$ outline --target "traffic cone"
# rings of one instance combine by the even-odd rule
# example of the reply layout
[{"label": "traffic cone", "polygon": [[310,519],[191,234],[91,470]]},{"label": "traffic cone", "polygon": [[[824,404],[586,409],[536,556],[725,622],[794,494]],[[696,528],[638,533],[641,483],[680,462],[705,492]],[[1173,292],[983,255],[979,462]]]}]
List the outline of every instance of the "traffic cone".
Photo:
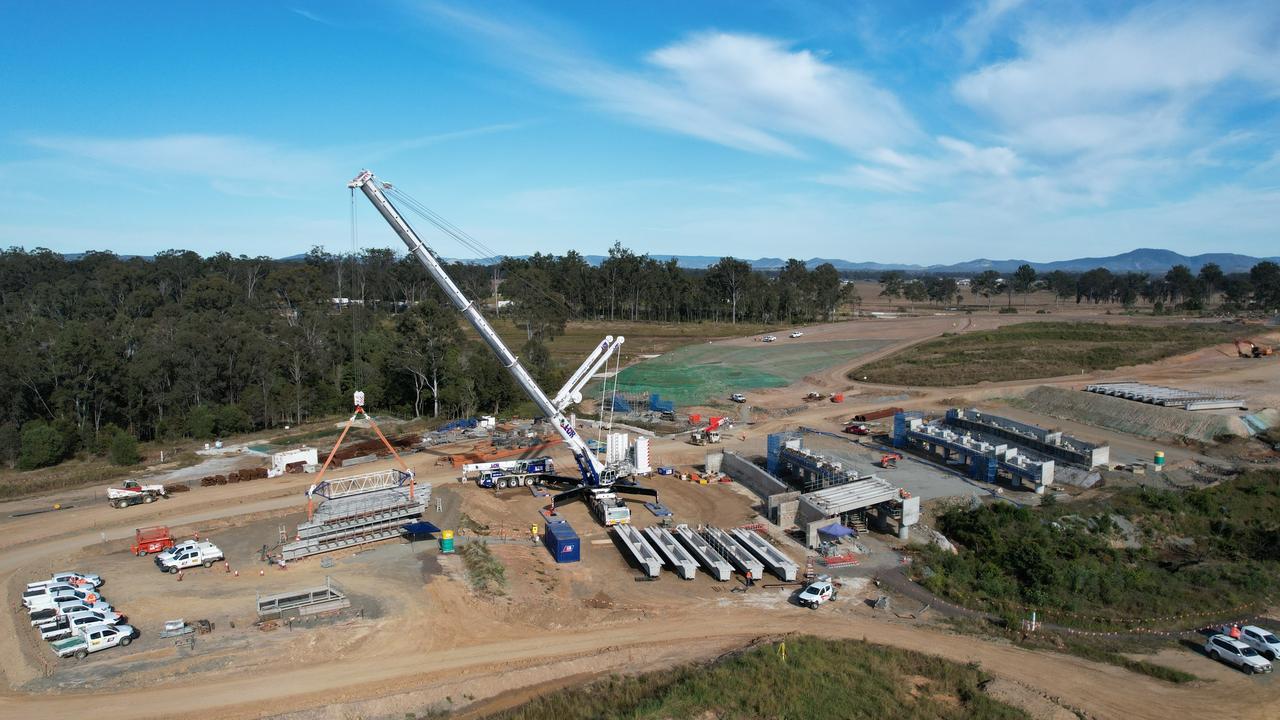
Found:
[{"label": "traffic cone", "polygon": [[265,569],[261,569],[260,567],[260,576],[264,576],[265,574]]},{"label": "traffic cone", "polygon": [[177,582],[181,582],[183,578],[183,573],[184,572],[180,571],[177,575]]},{"label": "traffic cone", "polygon": [[235,572],[234,570],[234,574],[233,576],[238,578],[239,577],[239,573],[237,569]]}]

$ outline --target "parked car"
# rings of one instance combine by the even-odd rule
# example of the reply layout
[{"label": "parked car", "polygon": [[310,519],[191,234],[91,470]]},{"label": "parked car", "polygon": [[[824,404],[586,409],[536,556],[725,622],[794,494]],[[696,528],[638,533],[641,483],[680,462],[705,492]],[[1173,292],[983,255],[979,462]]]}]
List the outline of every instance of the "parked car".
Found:
[{"label": "parked car", "polygon": [[37,627],[43,639],[49,641],[59,640],[73,635],[78,632],[81,628],[96,624],[118,625],[122,619],[121,615],[113,612],[103,613],[92,611],[83,611],[57,617]]},{"label": "parked car", "polygon": [[224,559],[223,553],[217,546],[210,542],[205,541],[197,543],[180,545],[156,555],[154,561],[158,568],[163,571],[176,574],[181,570],[202,565],[207,568]]},{"label": "parked car", "polygon": [[800,331],[794,331],[788,336],[791,338],[797,338],[801,337],[805,334],[804,333]]},{"label": "parked car", "polygon": [[126,625],[113,626],[105,624],[96,624],[81,628],[77,634],[69,638],[51,643],[52,651],[60,657],[75,657],[81,660],[91,653],[117,646],[128,646],[137,635],[137,631],[132,626]]},{"label": "parked car", "polygon": [[848,425],[844,429],[845,433],[854,435],[865,436],[870,434],[870,429],[868,425],[861,423],[853,423]]},{"label": "parked car", "polygon": [[1241,628],[1240,641],[1251,647],[1270,661],[1275,661],[1280,654],[1280,638],[1271,632],[1260,627],[1250,625]]},{"label": "parked car", "polygon": [[50,607],[52,603],[52,598],[56,595],[73,591],[78,589],[74,586],[66,583],[50,583],[35,587],[29,586],[24,591],[22,597],[22,603],[29,611],[45,607]]},{"label": "parked car", "polygon": [[838,592],[828,576],[820,576],[819,578],[805,587],[797,596],[797,603],[815,610],[822,604],[835,598]]},{"label": "parked car", "polygon": [[37,626],[50,621],[58,617],[79,612],[90,611],[102,613],[114,613],[111,605],[101,599],[94,603],[87,604],[80,600],[72,598],[60,601],[53,607],[35,611],[30,614],[31,624]]},{"label": "parked car", "polygon": [[772,335],[767,335],[761,338],[763,342],[768,343],[775,342],[777,339],[777,337]]},{"label": "parked car", "polygon": [[730,396],[731,401],[738,403],[745,403],[746,399],[745,395],[740,393],[735,393]]},{"label": "parked car", "polygon": [[54,609],[63,604],[83,603],[93,608],[105,603],[105,599],[95,589],[87,588],[85,589],[72,589],[62,590],[54,594],[32,599],[31,603],[27,606],[30,613],[35,613],[42,610]]},{"label": "parked car", "polygon": [[87,586],[95,588],[100,587],[103,581],[100,576],[90,573],[83,573],[67,571],[53,574],[50,580],[55,583],[64,583],[82,587]]},{"label": "parked car", "polygon": [[1233,665],[1249,674],[1260,673],[1268,673],[1272,671],[1272,665],[1253,648],[1238,640],[1233,639],[1226,635],[1219,634],[1212,637],[1207,641],[1204,650],[1212,658]]}]

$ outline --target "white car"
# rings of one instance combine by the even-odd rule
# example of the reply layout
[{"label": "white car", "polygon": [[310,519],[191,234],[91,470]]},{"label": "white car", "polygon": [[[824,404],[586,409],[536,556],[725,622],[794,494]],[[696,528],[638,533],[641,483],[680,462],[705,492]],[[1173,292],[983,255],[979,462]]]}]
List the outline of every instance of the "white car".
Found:
[{"label": "white car", "polygon": [[55,609],[64,604],[82,603],[94,609],[106,604],[105,598],[99,593],[92,589],[73,589],[60,591],[55,594],[47,595],[33,599],[26,607],[32,615],[42,610]]},{"label": "white car", "polygon": [[769,335],[762,337],[762,342],[769,343],[777,341],[777,337],[772,335]]},{"label": "white car", "polygon": [[1219,634],[1210,638],[1204,647],[1205,651],[1211,658],[1233,665],[1249,674],[1272,672],[1272,665],[1253,648],[1238,640],[1233,639],[1226,635]]},{"label": "white car", "polygon": [[1241,630],[1240,641],[1253,648],[1270,661],[1275,661],[1280,654],[1280,638],[1268,630],[1255,626],[1243,626]]},{"label": "white car", "polygon": [[805,334],[804,333],[800,331],[794,331],[788,336],[791,338],[797,338],[801,337]]},{"label": "white car", "polygon": [[35,606],[48,606],[51,597],[58,594],[75,590],[75,586],[65,583],[51,583],[29,584],[22,594],[22,604],[30,610]]},{"label": "white car", "polygon": [[58,617],[36,627],[45,641],[59,640],[77,634],[81,628],[97,624],[118,625],[122,620],[122,616],[117,613],[102,613],[91,611],[84,611]]},{"label": "white car", "polygon": [[822,576],[804,588],[797,596],[797,603],[815,610],[822,604],[835,598],[838,592],[828,577]]},{"label": "white car", "polygon": [[740,393],[735,393],[730,396],[730,400],[737,403],[746,403],[746,396]]},{"label": "white car", "polygon": [[156,555],[154,561],[157,567],[163,571],[176,574],[181,570],[202,565],[207,568],[212,566],[215,562],[224,561],[223,552],[213,543],[205,541],[194,544],[186,544],[172,548]]},{"label": "white car", "polygon": [[74,598],[69,598],[58,602],[52,607],[30,612],[31,626],[38,626],[59,617],[76,613],[89,611],[111,615],[115,614],[110,604],[102,600],[89,604]]},{"label": "white car", "polygon": [[90,573],[66,572],[62,572],[51,575],[51,581],[57,583],[64,583],[74,585],[78,587],[88,586],[95,588],[102,586],[102,580],[100,576]]}]

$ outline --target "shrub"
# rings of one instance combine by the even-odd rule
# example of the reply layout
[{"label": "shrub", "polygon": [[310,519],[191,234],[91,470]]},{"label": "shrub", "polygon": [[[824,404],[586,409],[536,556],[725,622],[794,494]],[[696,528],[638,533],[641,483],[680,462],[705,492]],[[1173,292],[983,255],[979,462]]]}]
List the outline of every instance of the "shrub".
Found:
[{"label": "shrub", "polygon": [[23,470],[28,470],[55,465],[65,459],[65,440],[57,429],[41,420],[32,420],[23,425],[20,436],[20,452],[17,466]]},{"label": "shrub", "polygon": [[216,427],[216,419],[213,412],[206,406],[196,406],[189,411],[186,418],[186,427],[187,435],[196,439],[204,439],[213,437]]},{"label": "shrub", "polygon": [[120,466],[126,466],[138,464],[141,460],[136,439],[130,434],[122,430],[117,429],[109,444],[109,459],[112,464]]},{"label": "shrub", "polygon": [[252,420],[244,410],[237,405],[230,404],[219,406],[214,413],[216,430],[216,434],[223,435],[250,431],[253,427]]}]

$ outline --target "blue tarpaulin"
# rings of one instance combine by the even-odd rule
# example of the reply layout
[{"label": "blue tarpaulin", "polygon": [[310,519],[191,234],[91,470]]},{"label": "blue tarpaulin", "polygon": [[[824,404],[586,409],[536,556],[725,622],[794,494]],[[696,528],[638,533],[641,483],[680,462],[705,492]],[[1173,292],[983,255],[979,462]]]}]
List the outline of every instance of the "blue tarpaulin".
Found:
[{"label": "blue tarpaulin", "polygon": [[856,531],[839,523],[830,525],[819,528],[818,532],[831,537],[846,537],[856,535]]},{"label": "blue tarpaulin", "polygon": [[401,530],[409,536],[424,536],[433,533],[437,533],[441,530],[430,522],[420,521],[405,525]]}]

